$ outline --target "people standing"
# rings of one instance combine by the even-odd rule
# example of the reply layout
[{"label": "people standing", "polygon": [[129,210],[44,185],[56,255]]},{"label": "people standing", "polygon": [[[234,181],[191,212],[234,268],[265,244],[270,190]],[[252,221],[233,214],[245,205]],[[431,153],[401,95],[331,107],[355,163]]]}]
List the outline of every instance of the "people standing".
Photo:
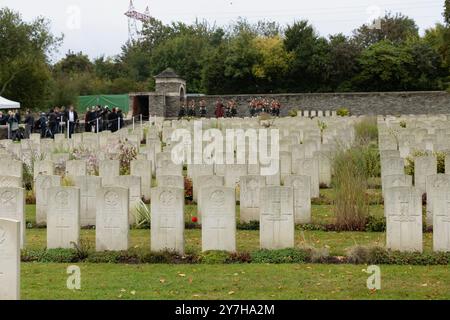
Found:
[{"label": "people standing", "polygon": [[224,116],[224,112],[225,112],[223,103],[222,102],[219,98],[216,103],[215,114],[216,118],[223,118]]},{"label": "people standing", "polygon": [[207,112],[206,103],[204,99],[203,98],[200,102],[200,117],[202,118],[206,118],[207,114]]},{"label": "people standing", "polygon": [[187,112],[186,104],[187,103],[183,102],[180,107],[179,113],[178,116],[179,120],[180,120],[186,116]]},{"label": "people standing", "polygon": [[39,124],[41,136],[41,138],[51,138],[51,131],[49,131],[48,124],[48,119],[46,113],[41,113],[39,120]]},{"label": "people standing", "polygon": [[8,122],[10,130],[10,137],[13,141],[20,140],[18,136],[19,130],[20,117],[17,111],[10,111],[9,113],[9,117]]},{"label": "people standing", "polygon": [[54,136],[57,132],[58,134],[58,122],[57,117],[58,119],[56,108],[54,108],[49,111],[48,119],[50,132],[51,134],[51,138],[54,138]]},{"label": "people standing", "polygon": [[8,124],[8,120],[9,116],[8,114],[4,114],[1,110],[0,113],[0,125],[6,125]]},{"label": "people standing", "polygon": [[67,126],[69,134],[69,137],[70,139],[75,131],[75,127],[78,122],[78,115],[76,111],[75,110],[73,105],[71,105],[65,115],[65,121],[67,124]]},{"label": "people standing", "polygon": [[33,130],[35,123],[34,117],[29,109],[26,110],[26,115],[24,120],[25,128],[25,138],[28,139],[30,138],[32,133],[33,133]]}]

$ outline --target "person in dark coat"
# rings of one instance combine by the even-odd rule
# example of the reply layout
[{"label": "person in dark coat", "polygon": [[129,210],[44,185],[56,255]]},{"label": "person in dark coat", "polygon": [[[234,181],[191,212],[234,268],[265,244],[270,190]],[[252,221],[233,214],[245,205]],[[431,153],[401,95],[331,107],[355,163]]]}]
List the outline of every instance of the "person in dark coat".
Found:
[{"label": "person in dark coat", "polygon": [[51,109],[48,116],[49,127],[52,139],[54,136],[54,135],[58,133],[58,122],[57,118],[58,118],[56,110],[56,107],[55,109]]},{"label": "person in dark coat", "polygon": [[206,104],[205,100],[201,100],[200,105],[200,117],[202,118],[206,118],[207,114]]},{"label": "person in dark coat", "polygon": [[178,116],[179,120],[180,120],[186,116],[187,114],[187,110],[185,102],[184,101],[180,108]]},{"label": "person in dark coat", "polygon": [[30,138],[34,128],[35,122],[34,118],[30,110],[27,110],[26,113],[24,121],[25,127],[25,138],[28,139]]},{"label": "person in dark coat", "polygon": [[111,110],[113,111],[108,114],[108,119],[107,117],[108,123],[108,129],[112,132],[116,132],[118,129],[118,117],[116,108],[114,108]]},{"label": "person in dark coat", "polygon": [[4,114],[1,110],[0,112],[0,125],[7,125],[9,116],[7,115],[9,114]]}]

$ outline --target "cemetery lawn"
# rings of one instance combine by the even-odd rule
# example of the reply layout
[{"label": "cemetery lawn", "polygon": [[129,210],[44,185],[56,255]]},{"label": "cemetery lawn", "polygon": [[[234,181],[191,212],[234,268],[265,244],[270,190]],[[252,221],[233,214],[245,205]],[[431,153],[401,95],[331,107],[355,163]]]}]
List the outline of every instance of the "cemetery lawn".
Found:
[{"label": "cemetery lawn", "polygon": [[380,291],[369,291],[366,286],[368,274],[364,272],[365,266],[349,265],[319,265],[315,264],[295,265],[261,265],[257,264],[239,265],[126,265],[104,264],[77,264],[81,270],[81,291],[71,291],[66,288],[66,264],[54,264],[22,263],[22,299],[89,300],[109,299],[116,300],[202,300],[255,299],[259,300],[344,299],[450,299],[450,273],[447,266],[381,266],[382,287]]}]

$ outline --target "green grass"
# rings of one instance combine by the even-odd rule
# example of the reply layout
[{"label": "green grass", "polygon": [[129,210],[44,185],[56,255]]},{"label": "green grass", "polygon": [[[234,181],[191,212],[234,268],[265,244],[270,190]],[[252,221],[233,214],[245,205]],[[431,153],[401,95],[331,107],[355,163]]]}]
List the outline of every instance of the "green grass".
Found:
[{"label": "green grass", "polygon": [[418,266],[381,266],[381,275],[382,287],[380,291],[373,292],[367,289],[366,282],[368,275],[364,271],[365,266],[341,265],[177,265],[137,265],[79,264],[81,271],[81,291],[71,291],[66,288],[66,264],[22,264],[22,299],[88,300],[92,299],[137,300],[169,300],[248,299],[285,299],[289,300],[310,299],[450,299],[450,274],[447,266],[422,267]]},{"label": "green grass", "polygon": [[[360,245],[385,245],[385,233],[379,233],[349,232],[342,233],[334,232],[310,231],[298,231],[297,229],[295,242],[297,247],[308,245],[318,248],[329,248],[332,255],[344,255],[346,249],[357,244]],[[247,252],[254,251],[259,249],[259,231],[237,231],[237,248],[239,252]],[[42,249],[46,247],[46,229],[27,229],[27,249]],[[150,250],[150,230],[130,230],[131,247]],[[201,253],[201,230],[185,230],[186,248],[189,252]],[[81,230],[81,238],[87,241],[93,249],[95,247],[95,230]],[[425,250],[431,250],[432,238],[432,234],[425,234],[424,237]]]},{"label": "green grass", "polygon": [[[82,291],[71,291],[66,288],[66,264],[22,263],[22,299],[155,299],[187,300],[220,299],[360,299],[450,299],[450,274],[447,266],[382,266],[382,291],[372,292],[366,288],[367,274],[362,271],[366,266],[350,265],[262,265],[258,264],[196,265],[153,265],[93,264],[81,263],[76,265],[81,266]],[[345,255],[346,249],[355,245],[385,245],[385,233],[304,231],[296,230],[296,246],[312,246],[316,248],[328,248],[332,256]],[[237,230],[237,246],[239,252],[251,252],[259,249],[259,231],[249,231]],[[330,224],[334,222],[334,214],[332,205],[312,205],[313,224]],[[46,247],[46,229],[27,229],[27,249],[41,249]],[[144,250],[150,250],[150,230],[130,230],[131,247]],[[201,230],[185,230],[187,252],[201,253]],[[95,249],[95,230],[81,230],[81,238],[87,241],[91,247]],[[26,218],[28,222],[35,222],[35,205],[26,205]],[[192,216],[196,216],[196,205],[187,205],[185,209],[186,221],[191,221]],[[432,234],[426,233],[424,237],[424,250],[430,253],[432,244]],[[372,215],[383,216],[383,206],[373,204],[370,209]],[[334,190],[322,190],[322,197],[328,200],[334,197]]]}]

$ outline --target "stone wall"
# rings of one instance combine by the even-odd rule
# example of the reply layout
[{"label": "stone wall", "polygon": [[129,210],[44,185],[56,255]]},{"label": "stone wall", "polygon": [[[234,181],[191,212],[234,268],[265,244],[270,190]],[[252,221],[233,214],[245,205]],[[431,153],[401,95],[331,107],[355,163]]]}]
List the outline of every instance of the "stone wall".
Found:
[{"label": "stone wall", "polygon": [[[337,110],[344,107],[349,109],[353,115],[385,115],[389,114],[393,115],[406,114],[435,114],[450,113],[450,94],[443,91],[431,91],[429,92],[389,92],[357,93],[321,93],[287,94],[249,95],[231,95],[209,96],[189,98],[189,100],[194,100],[198,102],[202,99],[206,100],[208,108],[208,117],[213,117],[216,100],[221,97],[223,100],[234,99],[237,101],[238,105],[239,116],[249,116],[248,104],[253,98],[264,97],[270,99],[278,99],[282,105],[282,109],[281,116],[287,116],[290,109],[307,110],[332,110]],[[175,114],[178,112],[170,112],[170,114]]]}]

